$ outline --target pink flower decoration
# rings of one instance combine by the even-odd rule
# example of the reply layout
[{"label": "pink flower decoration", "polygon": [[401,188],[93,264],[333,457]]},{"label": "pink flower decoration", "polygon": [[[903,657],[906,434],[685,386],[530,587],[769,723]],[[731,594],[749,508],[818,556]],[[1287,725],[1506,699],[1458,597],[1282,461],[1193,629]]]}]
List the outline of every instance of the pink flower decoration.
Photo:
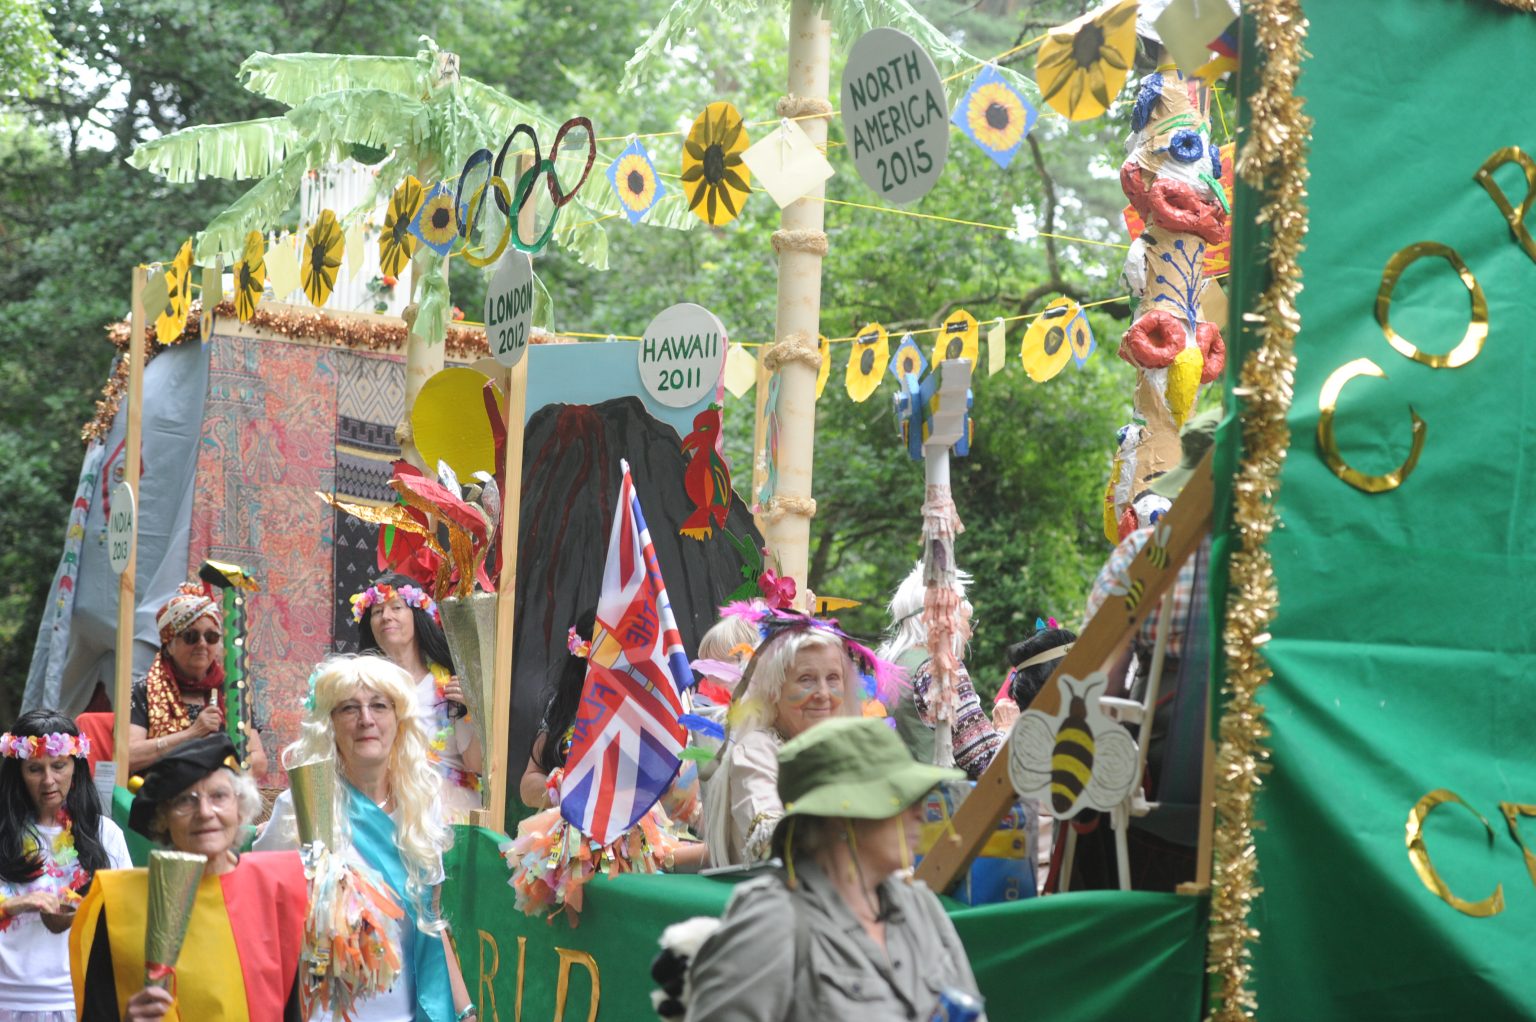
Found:
[{"label": "pink flower decoration", "polygon": [[764,570],[757,579],[759,588],[768,607],[777,610],[790,609],[797,591],[796,583],[792,577],[781,578],[770,568]]},{"label": "pink flower decoration", "polygon": [[47,757],[61,757],[73,754],[73,736],[62,733],[53,733],[46,736],[44,745]]}]

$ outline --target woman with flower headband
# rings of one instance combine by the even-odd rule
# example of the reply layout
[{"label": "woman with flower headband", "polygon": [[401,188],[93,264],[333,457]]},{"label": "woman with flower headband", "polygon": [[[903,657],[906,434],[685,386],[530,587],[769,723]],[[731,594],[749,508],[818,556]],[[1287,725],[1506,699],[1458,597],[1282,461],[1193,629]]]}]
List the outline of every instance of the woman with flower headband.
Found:
[{"label": "woman with flower headband", "polygon": [[369,588],[352,597],[353,616],[358,625],[360,650],[376,650],[417,680],[416,700],[430,734],[429,758],[442,778],[444,802],[450,822],[467,822],[469,812],[481,808],[481,775],[484,755],[477,730],[468,717],[463,690],[453,671],[452,661],[437,605],[415,580],[403,574],[389,573],[375,580]]},{"label": "woman with flower headband", "polygon": [[734,691],[727,735],[705,789],[704,828],[711,866],[738,865],[768,859],[774,828],[785,812],[777,791],[779,747],[827,719],[863,716],[865,697],[890,699],[895,677],[894,668],[845,633],[834,622],[751,604],[733,604],[724,612],[754,622],[763,636]]},{"label": "woman with flower headband", "polygon": [[[155,617],[161,645],[145,678],[133,684],[130,700],[129,773],[139,774],[178,746],[223,731],[228,710],[222,699],[224,682],[222,614],[218,600],[208,594],[199,582],[183,583]],[[257,728],[247,726],[250,775],[258,777],[267,771],[267,761]]]},{"label": "woman with flower headband", "polygon": [[75,904],[97,871],[132,866],[123,835],[114,822],[103,817],[88,765],[89,742],[66,716],[47,709],[25,713],[0,740],[0,1022],[74,1022],[75,1004],[70,978],[68,932]]}]

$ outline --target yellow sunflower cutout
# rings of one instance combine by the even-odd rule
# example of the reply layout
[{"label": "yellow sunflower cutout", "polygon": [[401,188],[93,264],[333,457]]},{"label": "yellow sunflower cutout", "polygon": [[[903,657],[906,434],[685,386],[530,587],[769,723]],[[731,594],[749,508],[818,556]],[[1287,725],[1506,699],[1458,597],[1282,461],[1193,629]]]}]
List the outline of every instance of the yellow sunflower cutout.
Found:
[{"label": "yellow sunflower cutout", "polygon": [[234,299],[238,319],[242,322],[249,322],[263,296],[266,282],[265,241],[261,231],[251,231],[246,238],[241,260],[236,263],[233,272],[235,294]]},{"label": "yellow sunflower cutout", "polygon": [[441,180],[423,200],[410,226],[411,233],[440,256],[446,257],[458,235],[454,206],[454,192]]},{"label": "yellow sunflower cutout", "polygon": [[854,341],[846,372],[846,391],[854,402],[861,403],[870,397],[878,387],[889,360],[888,333],[880,323],[871,323],[861,330]]},{"label": "yellow sunflower cutout", "polygon": [[966,310],[957,310],[944,321],[935,340],[930,359],[936,365],[946,360],[957,359],[966,359],[975,367],[979,361],[979,328],[976,319]]},{"label": "yellow sunflower cutout", "polygon": [[164,271],[167,299],[163,308],[158,311],[155,323],[156,339],[163,345],[167,345],[179,339],[185,329],[190,303],[192,246],[190,238],[181,246],[171,264]]},{"label": "yellow sunflower cutout", "polygon": [[342,260],[344,240],[333,210],[322,211],[320,218],[307,234],[300,270],[301,284],[305,294],[316,307],[324,306],[335,286],[338,269]]},{"label": "yellow sunflower cutout", "polygon": [[610,166],[607,175],[625,216],[631,224],[637,224],[665,193],[665,189],[658,179],[654,165],[648,152],[641,142],[637,140],[631,142]]},{"label": "yellow sunflower cutout", "polygon": [[1039,116],[1036,110],[1001,74],[994,66],[988,65],[977,75],[951,115],[951,121],[995,162],[1004,169],[1010,165]]},{"label": "yellow sunflower cutout", "polygon": [[1043,100],[1071,120],[1084,120],[1102,115],[1125,83],[1135,54],[1137,0],[1121,0],[1052,30],[1040,47],[1036,68],[1036,79]]},{"label": "yellow sunflower cutout", "polygon": [[421,182],[413,176],[408,176],[394,191],[388,206],[380,239],[380,270],[383,275],[397,277],[401,275],[415,251],[417,240],[410,230],[411,223],[422,202],[423,194]]},{"label": "yellow sunflower cutout", "polygon": [[1080,312],[1078,304],[1069,298],[1063,297],[1052,301],[1041,314],[1032,321],[1021,342],[1021,361],[1028,376],[1036,382],[1046,382],[1059,373],[1072,357],[1072,348],[1068,336],[1069,328]]},{"label": "yellow sunflower cutout", "polygon": [[828,338],[824,335],[818,335],[818,349],[821,360],[818,370],[816,385],[816,396],[819,401],[823,393],[830,374],[830,344]]},{"label": "yellow sunflower cutout", "polygon": [[740,156],[749,144],[740,114],[731,103],[717,102],[708,105],[692,126],[684,143],[682,169],[683,188],[689,199],[689,209],[707,223],[714,226],[726,224],[738,216],[750,191],[750,171]]}]

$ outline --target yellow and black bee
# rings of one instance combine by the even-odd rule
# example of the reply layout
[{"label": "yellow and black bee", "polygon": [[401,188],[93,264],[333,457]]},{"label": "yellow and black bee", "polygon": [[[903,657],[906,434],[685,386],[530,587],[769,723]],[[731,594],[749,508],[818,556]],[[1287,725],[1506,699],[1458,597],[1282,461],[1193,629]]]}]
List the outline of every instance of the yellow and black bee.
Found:
[{"label": "yellow and black bee", "polygon": [[888,333],[880,323],[871,323],[859,332],[853,344],[846,372],[846,391],[854,402],[863,402],[876,390],[885,371],[889,360]]},{"label": "yellow and black bee", "polygon": [[1170,526],[1161,520],[1156,527],[1148,543],[1146,551],[1149,562],[1160,571],[1167,568],[1169,561],[1167,545],[1171,535]]},{"label": "yellow and black bee", "polygon": [[1012,733],[1009,767],[1012,783],[1021,796],[1043,798],[1048,796],[1053,817],[1069,820],[1085,808],[1108,811],[1125,799],[1135,784],[1139,761],[1136,743],[1120,725],[1101,715],[1095,693],[1107,684],[1101,671],[1082,681],[1064,675],[1058,679],[1064,712],[1055,717],[1031,709],[1020,716]]}]

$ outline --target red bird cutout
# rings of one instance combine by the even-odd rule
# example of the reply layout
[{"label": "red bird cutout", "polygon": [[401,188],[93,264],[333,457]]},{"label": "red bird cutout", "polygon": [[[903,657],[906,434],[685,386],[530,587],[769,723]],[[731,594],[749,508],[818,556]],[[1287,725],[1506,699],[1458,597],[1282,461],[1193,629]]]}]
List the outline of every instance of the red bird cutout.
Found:
[{"label": "red bird cutout", "polygon": [[682,451],[692,453],[684,474],[685,490],[696,509],[683,523],[679,530],[680,535],[702,541],[712,536],[711,519],[715,528],[724,529],[732,493],[730,469],[723,455],[723,444],[721,408],[720,404],[712,404],[695,417],[692,431],[681,443]]}]

